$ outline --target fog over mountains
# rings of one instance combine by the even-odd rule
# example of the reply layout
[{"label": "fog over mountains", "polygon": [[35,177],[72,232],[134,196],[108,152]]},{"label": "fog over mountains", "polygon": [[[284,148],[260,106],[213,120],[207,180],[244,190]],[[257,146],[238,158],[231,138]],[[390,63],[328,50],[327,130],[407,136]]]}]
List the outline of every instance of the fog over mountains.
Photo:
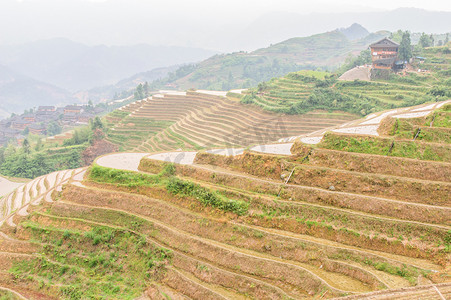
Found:
[{"label": "fog over mountains", "polygon": [[189,62],[197,62],[215,54],[215,51],[194,48],[170,46],[153,46],[144,44],[128,46],[89,46],[61,38],[45,40],[13,46],[0,46],[0,64],[4,65],[17,72],[36,79],[53,84],[73,92],[114,83],[122,79],[133,75],[137,73],[161,67]]},{"label": "fog over mountains", "polygon": [[[221,52],[250,51],[294,37],[307,36],[349,26],[354,23],[359,23],[371,32],[382,30],[394,31],[400,29],[417,32],[440,33],[451,31],[451,12],[430,11],[414,8],[394,8],[383,1],[379,4],[361,1],[360,7],[348,13],[352,8],[348,2],[335,2],[324,0],[308,3],[303,1],[283,0],[277,2],[262,0],[260,2],[231,0],[210,2],[205,0],[194,2],[177,0],[159,1],[127,0],[1,0],[0,11],[8,12],[0,17],[0,44],[15,44],[58,37],[62,37],[89,45],[134,45],[139,44],[166,45],[213,49]],[[423,4],[422,7],[438,7],[432,4],[436,0],[431,0],[431,5]],[[419,2],[411,0],[409,5],[415,5]]]}]

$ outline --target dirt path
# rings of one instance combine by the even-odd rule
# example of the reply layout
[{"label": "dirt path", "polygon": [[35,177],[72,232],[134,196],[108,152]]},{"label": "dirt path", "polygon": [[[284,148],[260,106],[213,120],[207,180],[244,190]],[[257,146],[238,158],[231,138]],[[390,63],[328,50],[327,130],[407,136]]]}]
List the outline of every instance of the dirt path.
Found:
[{"label": "dirt path", "polygon": [[[367,294],[350,296],[339,299],[345,300],[366,299],[382,300],[399,299],[433,299],[442,300],[449,299],[449,290],[451,287],[451,283],[445,283],[441,284],[437,284],[422,286],[408,287],[399,289],[373,292]],[[444,296],[441,290],[447,290],[448,292]]]},{"label": "dirt path", "polygon": [[96,163],[101,166],[106,167],[125,170],[134,171],[138,171],[138,167],[141,159],[150,153],[116,153],[108,155],[100,157],[96,161]]},{"label": "dirt path", "polygon": [[280,139],[279,142],[285,142],[292,141],[298,138],[300,138],[302,142],[309,144],[316,144],[320,142],[322,137],[326,131],[330,131],[346,133],[352,133],[378,136],[377,130],[381,122],[385,117],[390,116],[397,118],[414,118],[428,115],[434,110],[439,108],[448,103],[451,103],[451,100],[431,104],[427,103],[411,107],[393,109],[391,110],[371,114],[362,119],[349,122],[342,125],[333,127],[318,131],[305,135],[296,136]]}]

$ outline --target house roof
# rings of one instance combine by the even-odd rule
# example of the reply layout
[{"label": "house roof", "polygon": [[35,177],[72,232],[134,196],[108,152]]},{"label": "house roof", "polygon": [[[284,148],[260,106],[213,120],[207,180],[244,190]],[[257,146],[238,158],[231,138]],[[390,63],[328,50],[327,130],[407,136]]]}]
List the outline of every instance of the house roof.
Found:
[{"label": "house roof", "polygon": [[46,127],[40,124],[38,124],[34,123],[36,124],[31,124],[29,127],[29,129],[41,130],[45,130],[46,128]]},{"label": "house roof", "polygon": [[370,45],[370,47],[391,47],[396,48],[394,47],[399,47],[399,44],[387,38],[383,38],[383,39]]},{"label": "house roof", "polygon": [[2,131],[4,135],[14,135],[20,132],[22,131],[20,131],[15,129],[9,128],[7,128]]},{"label": "house roof", "polygon": [[65,106],[64,109],[67,110],[82,110],[82,107],[81,106],[67,105],[69,106]]},{"label": "house roof", "polygon": [[12,123],[17,124],[31,124],[31,122],[27,120],[21,119],[15,121]]},{"label": "house roof", "polygon": [[55,106],[40,106],[39,105],[38,110],[50,110],[48,109],[52,110],[55,109]]}]

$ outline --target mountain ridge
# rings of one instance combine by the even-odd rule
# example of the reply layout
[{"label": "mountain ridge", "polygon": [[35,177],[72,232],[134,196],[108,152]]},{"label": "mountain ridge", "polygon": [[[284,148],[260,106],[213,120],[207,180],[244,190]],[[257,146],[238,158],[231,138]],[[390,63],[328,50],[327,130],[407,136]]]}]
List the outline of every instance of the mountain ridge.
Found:
[{"label": "mountain ridge", "polygon": [[43,40],[30,43],[10,46],[0,46],[0,63],[15,71],[35,79],[55,85],[73,92],[84,90],[104,85],[112,84],[129,76],[155,68],[191,62],[196,62],[206,58],[216,53],[215,51],[191,47],[169,46],[154,46],[146,44],[139,44],[128,46],[109,46],[103,45],[89,46],[63,38]]}]

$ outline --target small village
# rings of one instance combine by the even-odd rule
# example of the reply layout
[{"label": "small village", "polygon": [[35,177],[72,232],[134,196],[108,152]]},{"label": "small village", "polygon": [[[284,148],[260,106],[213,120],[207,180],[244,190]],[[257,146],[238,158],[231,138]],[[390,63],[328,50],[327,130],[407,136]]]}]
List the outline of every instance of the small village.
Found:
[{"label": "small village", "polygon": [[50,136],[60,133],[76,126],[89,124],[89,120],[106,111],[106,108],[101,105],[94,106],[92,105],[68,105],[63,107],[47,106],[40,106],[36,109],[33,109],[20,115],[13,115],[9,118],[0,121],[0,145],[5,145],[10,141],[15,140],[19,142],[25,138],[27,134],[44,135]]}]

